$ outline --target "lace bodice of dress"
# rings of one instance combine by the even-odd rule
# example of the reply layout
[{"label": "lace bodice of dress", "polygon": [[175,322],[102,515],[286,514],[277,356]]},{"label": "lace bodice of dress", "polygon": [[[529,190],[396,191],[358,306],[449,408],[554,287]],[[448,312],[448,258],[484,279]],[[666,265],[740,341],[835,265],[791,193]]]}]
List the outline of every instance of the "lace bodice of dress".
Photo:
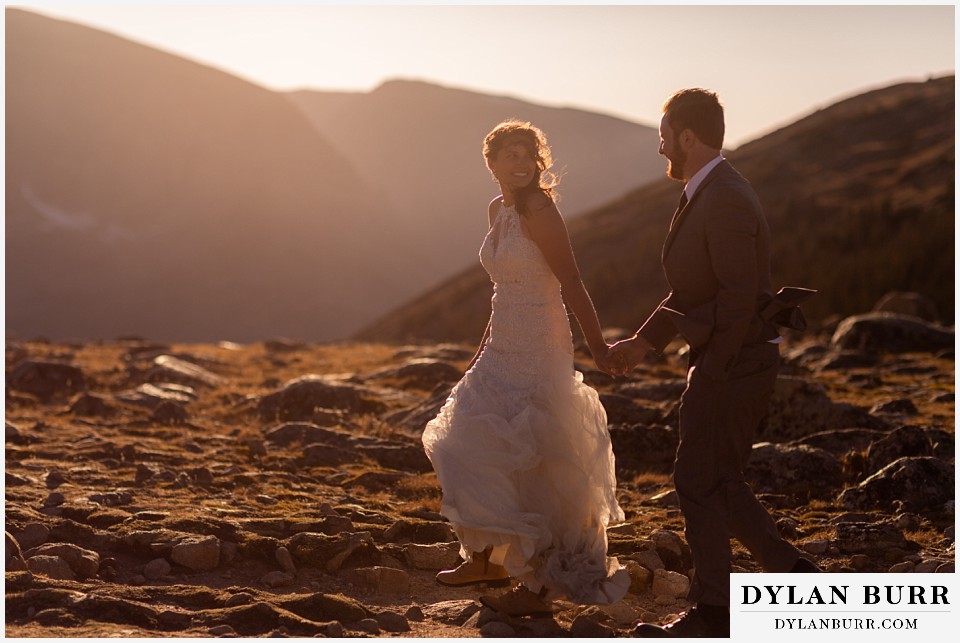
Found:
[{"label": "lace bodice of dress", "polygon": [[566,376],[572,372],[572,337],[559,283],[536,243],[526,236],[521,227],[520,216],[513,206],[507,207],[501,203],[499,211],[481,247],[480,260],[494,284],[490,338],[483,357],[496,360],[503,366],[502,372],[515,378],[514,385],[523,386],[522,378],[542,378],[548,373]]}]

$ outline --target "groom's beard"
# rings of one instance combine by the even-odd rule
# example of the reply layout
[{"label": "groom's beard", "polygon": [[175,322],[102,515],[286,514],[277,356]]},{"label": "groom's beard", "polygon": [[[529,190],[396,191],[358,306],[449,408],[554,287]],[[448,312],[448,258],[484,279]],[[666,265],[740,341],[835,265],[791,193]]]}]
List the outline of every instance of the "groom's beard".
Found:
[{"label": "groom's beard", "polygon": [[675,141],[675,150],[673,158],[668,156],[668,164],[667,173],[668,177],[678,181],[685,181],[684,172],[684,166],[687,160],[687,156],[684,151],[680,148],[678,141]]}]

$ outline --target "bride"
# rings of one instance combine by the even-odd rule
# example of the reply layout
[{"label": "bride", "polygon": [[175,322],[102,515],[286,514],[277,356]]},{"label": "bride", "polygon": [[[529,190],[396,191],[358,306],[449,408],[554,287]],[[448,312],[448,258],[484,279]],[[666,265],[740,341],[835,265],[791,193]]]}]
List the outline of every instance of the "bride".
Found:
[{"label": "bride", "polygon": [[615,496],[614,458],[603,409],[596,391],[583,383],[582,375],[574,370],[572,335],[563,299],[575,315],[598,368],[609,372],[608,351],[594,307],[582,282],[563,220],[554,202],[551,154],[543,132],[529,123],[511,120],[499,124],[484,140],[483,157],[503,193],[488,205],[490,227],[480,250],[480,260],[494,284],[491,316],[476,355],[435,419],[426,426],[422,439],[443,491],[441,511],[455,530],[465,562],[455,569],[438,573],[437,582],[448,586],[509,585],[511,576],[520,582],[506,594],[481,596],[482,604],[511,616],[550,616],[552,599],[561,598],[579,603],[610,604],[623,598],[631,579],[615,558],[607,558],[606,525],[625,518]]}]

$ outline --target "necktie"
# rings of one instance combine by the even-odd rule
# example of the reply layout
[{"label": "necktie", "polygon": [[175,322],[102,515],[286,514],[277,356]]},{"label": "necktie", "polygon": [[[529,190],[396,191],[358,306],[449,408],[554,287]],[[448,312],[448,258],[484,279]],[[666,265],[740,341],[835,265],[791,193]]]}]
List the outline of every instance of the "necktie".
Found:
[{"label": "necktie", "polygon": [[678,206],[675,212],[671,221],[670,228],[672,230],[681,212],[687,203],[688,199],[685,190],[683,190],[681,195]]}]

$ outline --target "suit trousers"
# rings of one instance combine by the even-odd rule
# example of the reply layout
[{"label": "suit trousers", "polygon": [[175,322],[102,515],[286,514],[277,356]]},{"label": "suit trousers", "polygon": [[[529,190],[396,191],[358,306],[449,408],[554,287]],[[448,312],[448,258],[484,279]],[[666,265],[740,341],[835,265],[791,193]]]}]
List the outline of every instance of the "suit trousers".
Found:
[{"label": "suit trousers", "polygon": [[731,367],[725,382],[707,378],[698,367],[699,355],[691,349],[691,363],[679,411],[680,439],[674,469],[674,482],[685,523],[685,534],[693,556],[695,571],[688,596],[689,601],[724,606],[729,606],[729,579],[732,555],[730,537],[736,537],[767,572],[788,572],[801,553],[781,537],[772,518],[745,481],[743,471],[751,451],[757,428],[766,411],[779,370],[779,347],[774,343],[745,345]]}]

